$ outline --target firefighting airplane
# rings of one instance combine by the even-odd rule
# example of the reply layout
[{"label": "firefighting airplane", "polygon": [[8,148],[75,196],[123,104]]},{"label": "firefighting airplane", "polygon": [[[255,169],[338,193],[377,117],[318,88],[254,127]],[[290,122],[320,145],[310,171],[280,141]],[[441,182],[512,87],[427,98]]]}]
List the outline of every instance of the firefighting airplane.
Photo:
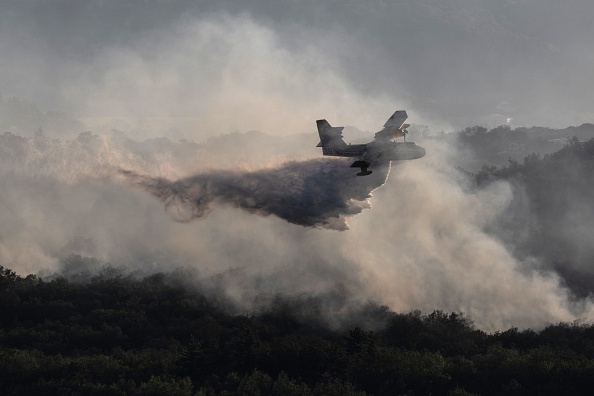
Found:
[{"label": "firefighting airplane", "polygon": [[[375,134],[373,141],[366,144],[346,144],[343,139],[342,133],[343,127],[333,127],[324,119],[316,121],[319,134],[321,140],[317,147],[322,147],[323,156],[359,157],[350,167],[357,167],[361,169],[356,176],[365,176],[373,173],[367,169],[375,161],[380,159],[385,161],[417,159],[423,157],[426,153],[425,149],[417,145],[413,142],[406,142],[406,128],[411,125],[405,123],[408,117],[406,111],[402,110],[398,110],[392,115],[384,125],[383,129]],[[403,137],[404,142],[396,142],[392,139]]]}]

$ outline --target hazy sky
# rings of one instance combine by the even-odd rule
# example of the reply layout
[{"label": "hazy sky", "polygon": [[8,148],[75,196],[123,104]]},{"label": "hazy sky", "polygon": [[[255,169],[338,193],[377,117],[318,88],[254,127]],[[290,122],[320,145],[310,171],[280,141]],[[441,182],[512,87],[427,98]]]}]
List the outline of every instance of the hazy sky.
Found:
[{"label": "hazy sky", "polygon": [[39,104],[45,110],[59,110],[78,116],[92,128],[115,116],[135,126],[149,123],[157,129],[197,139],[222,132],[259,129],[267,133],[282,134],[311,131],[311,121],[321,117],[375,131],[396,108],[406,108],[416,123],[427,123],[435,129],[463,128],[499,113],[513,119],[513,125],[537,125],[562,127],[594,121],[594,93],[589,84],[594,81],[593,2],[585,0],[500,0],[305,1],[71,1],[4,1],[0,5],[0,51],[4,63],[0,72],[0,92],[5,98],[13,96]]}]

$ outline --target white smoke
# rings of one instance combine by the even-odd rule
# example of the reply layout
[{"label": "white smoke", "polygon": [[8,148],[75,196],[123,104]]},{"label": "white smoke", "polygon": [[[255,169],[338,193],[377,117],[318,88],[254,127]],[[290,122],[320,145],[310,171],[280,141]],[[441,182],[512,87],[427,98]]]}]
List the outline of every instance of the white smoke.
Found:
[{"label": "white smoke", "polygon": [[98,83],[85,81],[74,87],[69,87],[65,97],[81,98],[76,107],[81,119],[92,129],[124,128],[134,137],[158,137],[166,130],[169,137],[192,139],[198,141],[224,133],[248,129],[260,130],[275,135],[288,135],[312,130],[311,121],[323,117],[340,117],[341,122],[366,126],[375,123],[374,116],[383,117],[392,111],[393,100],[387,102],[384,96],[366,97],[357,93],[343,76],[340,65],[314,42],[289,50],[283,47],[279,37],[274,31],[245,16],[231,17],[225,13],[201,19],[183,19],[169,29],[153,31],[132,47],[120,46],[108,48],[91,68],[102,80]]},{"label": "white smoke", "polygon": [[350,237],[355,233],[372,235],[363,245],[350,241],[346,241],[350,257],[356,257],[371,278],[370,285],[377,293],[377,298],[396,310],[407,311],[416,308],[426,311],[437,309],[465,312],[473,319],[479,328],[492,330],[509,328],[513,326],[538,328],[544,324],[583,318],[589,320],[594,319],[594,307],[590,299],[575,300],[554,271],[542,272],[534,258],[517,259],[497,236],[486,231],[490,224],[506,212],[515,192],[507,182],[498,182],[478,191],[466,187],[464,175],[434,155],[436,151],[430,145],[427,149],[427,161],[415,161],[394,169],[389,182],[375,194],[375,207],[379,209],[362,218],[353,219]]},{"label": "white smoke", "polygon": [[[488,232],[489,226],[506,211],[516,191],[504,181],[476,191],[467,184],[467,176],[452,168],[445,155],[450,149],[438,143],[423,142],[428,154],[423,159],[393,164],[390,178],[386,181],[387,170],[377,166],[371,176],[357,177],[348,160],[323,158],[295,161],[254,171],[214,170],[173,181],[158,176],[164,146],[175,158],[185,145],[145,145],[128,139],[111,145],[109,161],[102,162],[102,139],[96,137],[89,146],[67,142],[46,146],[35,154],[42,162],[26,161],[8,166],[9,172],[0,175],[0,258],[5,266],[24,274],[44,270],[55,271],[85,268],[93,272],[102,262],[148,272],[194,267],[203,279],[219,274],[216,291],[235,304],[237,312],[251,312],[277,293],[293,296],[312,296],[317,302],[316,308],[332,327],[341,324],[353,310],[370,302],[383,303],[398,311],[442,309],[467,313],[482,330],[497,330],[513,326],[538,328],[549,323],[594,318],[590,299],[574,299],[554,272],[541,270],[533,258],[517,259],[497,236]],[[117,163],[136,170],[119,172],[123,182],[111,179]],[[40,164],[57,164],[67,151],[69,174],[62,168]],[[311,144],[313,134],[303,136],[302,145]],[[346,229],[348,220],[349,231],[337,233],[323,229]],[[196,152],[209,151],[207,146],[193,146]],[[172,222],[171,215],[178,220],[202,219],[190,222]],[[221,155],[216,158],[232,162],[234,158]],[[133,154],[142,146],[144,156]],[[174,168],[172,175],[184,173]]]},{"label": "white smoke", "polygon": [[[487,231],[491,222],[506,211],[516,191],[504,182],[477,192],[467,187],[464,175],[452,169],[445,159],[457,157],[448,147],[428,144],[426,158],[393,165],[390,179],[373,193],[373,210],[367,210],[371,191],[384,183],[385,173],[375,168],[371,178],[357,178],[346,160],[311,159],[311,155],[295,155],[292,164],[267,163],[273,143],[248,146],[235,135],[226,141],[222,151],[188,142],[175,144],[166,139],[144,140],[149,136],[188,137],[198,141],[237,130],[259,129],[273,136],[310,132],[291,141],[296,147],[314,147],[317,142],[314,120],[325,117],[333,124],[354,124],[366,130],[382,123],[400,105],[380,94],[364,95],[345,76],[344,66],[311,42],[288,49],[273,30],[247,17],[221,16],[178,22],[172,29],[157,29],[140,41],[102,49],[102,56],[75,70],[76,84],[64,86],[61,93],[96,129],[75,139],[57,142],[41,135],[30,138],[5,133],[0,141],[0,259],[3,265],[23,274],[44,270],[55,271],[76,267],[70,255],[80,255],[79,269],[106,263],[149,272],[186,268],[196,269],[205,280],[219,277],[220,292],[236,303],[240,312],[252,312],[260,300],[281,293],[292,296],[312,296],[321,298],[320,313],[333,325],[354,308],[375,300],[399,311],[440,309],[468,313],[479,328],[492,331],[513,326],[538,328],[552,322],[594,318],[590,299],[573,299],[553,271],[539,271],[531,258],[516,258],[498,238]],[[123,178],[157,196],[110,179],[116,168],[128,169]],[[96,131],[113,129],[112,117],[136,139],[116,134],[108,136]],[[199,216],[202,221],[172,222],[160,199],[180,221]],[[238,153],[253,152],[248,165]],[[323,228],[345,229],[348,217],[349,232],[332,232]]]}]

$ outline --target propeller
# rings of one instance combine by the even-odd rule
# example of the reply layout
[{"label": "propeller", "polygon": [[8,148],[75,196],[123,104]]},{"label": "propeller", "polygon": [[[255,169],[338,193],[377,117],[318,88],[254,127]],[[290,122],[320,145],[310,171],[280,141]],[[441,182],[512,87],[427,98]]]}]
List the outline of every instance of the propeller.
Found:
[{"label": "propeller", "polygon": [[408,134],[408,130],[406,129],[411,125],[406,123],[401,126],[401,130],[403,134],[404,141],[406,141],[406,135]]},{"label": "propeller", "polygon": [[391,132],[391,137],[394,139],[401,137],[403,137],[405,142],[406,140],[406,134],[409,132],[404,128],[400,129],[396,129]]},{"label": "propeller", "polygon": [[386,127],[381,131],[377,132],[375,135],[375,139],[396,139],[402,136],[406,142],[406,134],[408,134],[407,128],[411,125],[407,124],[403,124],[400,128],[396,127],[392,127],[390,128]]}]

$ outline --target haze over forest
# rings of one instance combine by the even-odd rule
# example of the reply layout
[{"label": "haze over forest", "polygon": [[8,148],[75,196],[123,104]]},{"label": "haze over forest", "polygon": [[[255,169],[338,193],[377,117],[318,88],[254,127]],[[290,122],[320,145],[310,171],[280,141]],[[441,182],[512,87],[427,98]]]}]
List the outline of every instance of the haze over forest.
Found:
[{"label": "haze over forest", "polygon": [[[583,142],[593,137],[593,92],[589,86],[594,68],[593,3],[584,1],[406,1],[385,3],[371,0],[335,2],[251,1],[87,2],[3,2],[0,6],[0,50],[3,55],[0,92],[0,265],[22,274],[60,275],[84,280],[108,264],[144,274],[184,268],[195,269],[198,278],[216,280],[211,294],[228,302],[230,312],[252,314],[263,308],[258,303],[275,294],[319,297],[325,325],[338,328],[348,315],[372,301],[398,312],[442,310],[467,314],[479,328],[492,332],[513,326],[539,328],[558,321],[593,320],[594,256],[590,145],[575,141],[560,154],[544,157],[564,147],[548,140],[577,136]],[[374,170],[373,178],[355,178],[348,161],[321,159],[314,120],[325,117],[332,125],[346,125],[346,140],[370,139],[396,108],[408,110],[412,138],[428,150],[425,158]],[[204,206],[185,205],[196,201],[206,191]],[[523,159],[534,150],[543,156]],[[510,157],[518,161],[502,168]]]}]

